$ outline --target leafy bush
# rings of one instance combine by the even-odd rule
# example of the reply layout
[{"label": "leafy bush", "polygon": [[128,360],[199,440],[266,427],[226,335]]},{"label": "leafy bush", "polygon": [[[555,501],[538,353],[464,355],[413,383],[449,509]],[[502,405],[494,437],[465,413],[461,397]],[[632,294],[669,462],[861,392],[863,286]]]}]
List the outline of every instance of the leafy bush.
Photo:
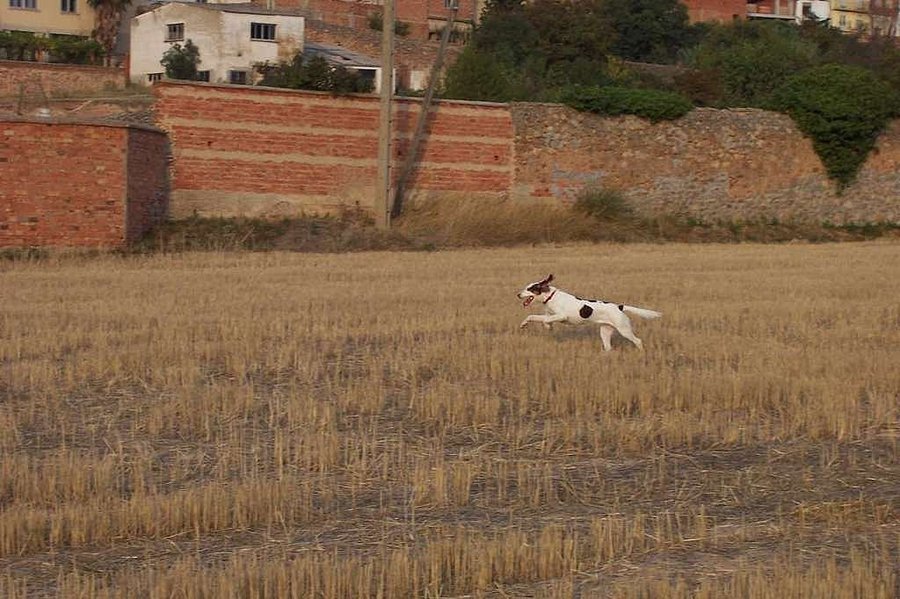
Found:
[{"label": "leafy bush", "polygon": [[186,80],[197,80],[198,66],[201,61],[199,55],[199,49],[193,44],[192,40],[188,39],[183,47],[179,44],[175,44],[164,53],[160,63],[164,67],[166,76],[171,79]]},{"label": "leafy bush", "polygon": [[788,80],[775,94],[772,107],[792,116],[800,129],[813,140],[814,147],[829,175],[842,189],[852,182],[890,118],[898,114],[898,102],[889,85],[864,68],[841,65],[825,65],[811,69]]},{"label": "leafy bush", "polygon": [[610,86],[608,87],[572,87],[563,94],[562,102],[577,109],[611,116],[628,114],[646,118],[653,122],[678,119],[694,109],[691,102],[679,94],[665,91],[646,89],[633,89]]},{"label": "leafy bush", "polygon": [[[782,84],[786,78],[815,65],[818,54],[816,44],[802,38],[797,27],[784,24],[753,21],[713,27],[702,42],[685,54],[685,63],[703,73],[705,88],[701,92],[707,97],[721,96],[721,103],[727,106],[762,107],[769,103],[774,90]],[[710,88],[717,83],[721,85],[720,89]]]},{"label": "leafy bush", "polygon": [[291,61],[279,63],[275,65],[263,64],[256,67],[263,75],[260,85],[283,88],[328,91],[336,93],[364,93],[371,92],[373,88],[373,81],[362,77],[359,73],[340,66],[332,67],[322,56],[314,56],[307,60],[298,52]]},{"label": "leafy bush", "polygon": [[96,40],[71,36],[59,36],[50,39],[50,52],[53,61],[72,64],[96,64],[105,53],[102,46]]},{"label": "leafy bush", "polygon": [[619,190],[613,189],[587,188],[578,195],[574,207],[578,211],[600,220],[609,221],[619,220],[631,216],[632,212],[623,194]]}]

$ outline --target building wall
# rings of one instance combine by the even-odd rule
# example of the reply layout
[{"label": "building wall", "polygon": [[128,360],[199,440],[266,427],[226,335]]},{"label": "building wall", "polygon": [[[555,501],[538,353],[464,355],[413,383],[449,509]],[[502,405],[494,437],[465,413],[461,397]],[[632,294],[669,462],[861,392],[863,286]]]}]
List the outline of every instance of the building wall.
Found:
[{"label": "building wall", "polygon": [[[398,84],[401,89],[423,90],[427,84],[432,66],[435,62],[439,44],[424,40],[395,37],[395,67]],[[381,52],[381,34],[371,29],[353,29],[346,26],[334,25],[314,20],[306,20],[305,39],[310,42],[317,42],[338,45],[357,53],[370,56],[380,60]],[[444,61],[445,67],[453,63],[461,50],[459,46],[449,46]]]},{"label": "building wall", "polygon": [[[160,140],[165,141],[165,136],[159,131],[120,125],[20,119],[0,120],[0,247],[43,246],[120,247],[132,240],[163,216],[158,210],[129,206],[133,202],[145,202],[151,194],[157,207],[164,202],[165,188],[166,154],[159,154]],[[144,147],[129,161],[129,150]],[[128,211],[135,215],[133,222],[126,223]],[[127,195],[129,188],[136,193],[131,200]]]},{"label": "building wall", "polygon": [[689,17],[691,23],[712,21],[717,22],[730,22],[735,19],[745,19],[747,12],[747,4],[746,0],[682,0],[688,9]]},{"label": "building wall", "polygon": [[12,8],[8,0],[4,0],[0,5],[0,29],[27,31],[39,33],[65,34],[83,36],[90,36],[95,24],[95,13],[85,0],[76,0],[76,13],[62,13],[60,0],[35,0],[36,9]]},{"label": "building wall", "polygon": [[0,97],[9,96],[18,96],[23,85],[25,86],[25,93],[30,96],[43,93],[51,96],[63,93],[68,95],[81,92],[88,93],[112,89],[122,89],[126,83],[124,70],[118,68],[76,65],[51,64],[47,63],[0,60]]},{"label": "building wall", "polygon": [[[305,10],[310,18],[331,24],[346,26],[361,30],[368,29],[369,15],[382,12],[382,2],[354,2],[346,0],[278,0],[277,4],[279,8],[297,8]],[[427,40],[430,34],[434,36],[435,21],[441,20],[445,21],[451,11],[445,7],[444,0],[395,0],[395,18],[409,25],[409,39]],[[479,9],[477,0],[458,0],[459,8],[456,19],[461,25],[476,23]],[[265,0],[253,0],[258,4],[265,5]]]},{"label": "building wall", "polygon": [[[133,83],[148,83],[147,74],[165,72],[160,62],[165,52],[177,42],[183,46],[189,39],[199,48],[200,61],[199,70],[210,70],[210,82],[227,82],[229,70],[250,70],[253,64],[259,62],[276,62],[290,59],[302,48],[304,33],[304,18],[297,16],[273,15],[255,15],[225,12],[199,4],[172,3],[138,16],[131,23],[130,77]],[[250,40],[251,22],[276,24],[276,42]],[[184,23],[184,40],[166,41],[168,24]]]},{"label": "building wall", "polygon": [[808,139],[802,135],[788,115],[750,109],[730,110],[696,109],[678,121],[653,124],[635,117],[604,118],[557,105],[513,104],[512,113],[516,133],[514,198],[537,197],[573,200],[581,190],[590,187],[622,189],[630,204],[644,215],[675,214],[710,220],[751,220],[770,217],[785,220],[848,222],[900,221],[900,121],[895,121],[883,135],[855,183],[839,196]]},{"label": "building wall", "polygon": [[[325,93],[165,82],[154,86],[158,123],[170,133],[175,161],[171,211],[175,217],[198,213],[204,215],[281,215],[334,210],[343,205],[373,206],[377,163],[379,98],[371,95],[333,96]],[[509,110],[505,105],[463,102],[442,102],[434,109],[428,143],[424,145],[416,175],[411,184],[418,198],[439,197],[451,192],[497,197],[506,193],[511,186],[513,134]],[[397,99],[394,114],[394,153],[396,162],[405,157],[420,105],[419,99]]]},{"label": "building wall", "polygon": [[169,160],[170,150],[168,137],[157,130],[150,130],[143,128],[130,128],[128,132],[127,167],[126,238],[128,242],[136,241],[154,226],[167,218],[169,205]]}]

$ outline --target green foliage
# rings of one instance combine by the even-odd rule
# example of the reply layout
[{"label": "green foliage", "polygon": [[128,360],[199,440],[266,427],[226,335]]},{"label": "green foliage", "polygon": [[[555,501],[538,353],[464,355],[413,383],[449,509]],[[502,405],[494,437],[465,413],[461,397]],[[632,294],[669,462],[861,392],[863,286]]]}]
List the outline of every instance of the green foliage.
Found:
[{"label": "green foliage", "polygon": [[51,39],[50,53],[53,61],[58,62],[74,64],[96,64],[104,55],[104,50],[100,43],[92,39],[81,38],[76,36],[58,36]]},{"label": "green foliage", "polygon": [[50,38],[43,36],[39,36],[29,32],[17,31],[0,31],[0,57],[6,58],[12,60],[21,60],[34,61],[38,59],[40,53],[48,49],[50,45]]},{"label": "green foliage", "polygon": [[314,56],[307,60],[298,52],[291,61],[274,65],[264,64],[256,67],[264,75],[259,84],[265,86],[298,89],[325,91],[336,93],[363,93],[372,92],[374,82],[361,76],[356,72],[340,66],[332,67],[322,56]]},{"label": "green foliage", "polygon": [[[369,15],[368,20],[368,25],[370,29],[377,31],[382,31],[383,25],[383,14],[379,12],[374,12]],[[394,33],[401,37],[405,37],[409,34],[410,28],[410,24],[407,22],[395,20],[394,25]]]},{"label": "green foliage", "polygon": [[502,102],[527,99],[529,94],[523,75],[502,61],[495,60],[490,54],[479,52],[472,46],[468,46],[463,51],[448,72],[444,82],[443,97],[455,99],[466,99]]},{"label": "green foliage", "polygon": [[694,37],[688,22],[688,14],[685,5],[678,0],[607,0],[599,3],[599,15],[614,32],[614,40],[610,47],[610,52],[623,59],[647,62],[666,63],[673,62],[676,58],[679,50]]},{"label": "green foliage", "polygon": [[899,114],[897,100],[889,85],[869,71],[859,67],[840,65],[823,65],[809,70],[788,80],[775,94],[772,107],[791,115],[801,130],[813,140],[813,144],[829,175],[842,189],[852,182],[890,118]]},{"label": "green foliage", "polygon": [[61,35],[49,37],[21,31],[0,31],[0,58],[31,61],[42,60],[47,60],[51,62],[79,64],[93,64],[97,62],[103,57],[104,53],[102,46],[94,40],[76,36]]},{"label": "green foliage", "polygon": [[201,62],[197,46],[193,44],[192,40],[188,39],[184,46],[176,43],[164,53],[160,63],[164,67],[166,76],[171,79],[186,80],[197,80],[198,66]]},{"label": "green foliage", "polygon": [[720,98],[719,103],[726,106],[763,107],[769,103],[772,94],[787,78],[815,65],[817,53],[815,44],[802,38],[797,27],[781,23],[750,21],[723,26],[712,27],[706,37],[685,56],[687,64],[695,69],[705,73],[702,94],[708,100]]},{"label": "green foliage", "polygon": [[652,122],[678,119],[694,109],[691,102],[679,94],[659,90],[643,89],[633,89],[611,86],[606,87],[573,87],[563,95],[562,100],[565,104],[582,111],[587,111],[610,116],[630,114],[649,119]]},{"label": "green foliage", "polygon": [[599,188],[585,188],[578,196],[574,205],[576,210],[602,221],[610,221],[621,220],[631,216],[632,211],[621,191],[615,189]]}]

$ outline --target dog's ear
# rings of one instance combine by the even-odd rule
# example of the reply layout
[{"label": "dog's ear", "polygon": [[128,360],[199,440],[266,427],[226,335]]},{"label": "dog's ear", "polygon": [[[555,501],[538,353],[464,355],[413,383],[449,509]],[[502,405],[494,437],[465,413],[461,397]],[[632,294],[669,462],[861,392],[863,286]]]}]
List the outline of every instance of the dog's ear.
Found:
[{"label": "dog's ear", "polygon": [[546,283],[549,283],[553,281],[554,277],[553,273],[549,274],[545,280]]}]

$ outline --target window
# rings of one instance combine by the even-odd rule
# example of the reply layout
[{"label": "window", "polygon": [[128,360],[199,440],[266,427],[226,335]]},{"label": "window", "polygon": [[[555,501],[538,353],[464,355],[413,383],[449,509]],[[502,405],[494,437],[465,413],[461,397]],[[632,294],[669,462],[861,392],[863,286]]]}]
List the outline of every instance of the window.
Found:
[{"label": "window", "polygon": [[148,73],[147,76],[148,82],[153,83],[153,82],[162,81],[164,73]]},{"label": "window", "polygon": [[256,40],[275,41],[275,33],[276,25],[274,24],[258,23],[251,23],[251,40]]},{"label": "window", "polygon": [[9,0],[9,5],[11,8],[36,9],[36,0]]},{"label": "window", "polygon": [[61,0],[61,12],[66,13],[77,13],[76,6],[76,0]]},{"label": "window", "polygon": [[247,72],[239,70],[230,70],[229,73],[229,83],[234,84],[243,85],[247,85]]},{"label": "window", "polygon": [[208,70],[204,70],[202,71],[198,71],[197,74],[196,79],[197,81],[208,82],[210,81],[210,71]]},{"label": "window", "polygon": [[457,9],[458,7],[458,0],[444,0],[444,8],[447,9]]},{"label": "window", "polygon": [[184,23],[175,23],[173,24],[167,24],[167,30],[166,41],[180,41],[184,40]]},{"label": "window", "polygon": [[839,20],[839,24],[842,28],[847,26],[847,18],[846,14],[840,14]]}]

